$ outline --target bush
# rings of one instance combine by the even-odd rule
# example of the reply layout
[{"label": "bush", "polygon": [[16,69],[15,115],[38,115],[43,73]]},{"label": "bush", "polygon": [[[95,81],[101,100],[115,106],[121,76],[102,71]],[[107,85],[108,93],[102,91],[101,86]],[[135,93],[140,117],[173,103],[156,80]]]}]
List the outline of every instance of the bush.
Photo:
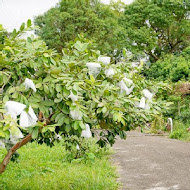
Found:
[{"label": "bush", "polygon": [[185,80],[189,80],[190,78],[190,59],[189,48],[186,48],[181,54],[180,56],[176,55],[169,55],[153,64],[149,68],[145,70],[145,74],[148,78],[152,79],[151,78],[158,80],[169,80],[173,82],[176,82],[183,79]]},{"label": "bush", "polygon": [[174,124],[174,129],[172,133],[170,134],[170,138],[175,139],[183,140],[186,141],[190,141],[190,133],[187,129],[189,128],[189,125],[186,124],[186,126],[183,122],[175,121]]},{"label": "bush", "polygon": [[[5,38],[4,46],[0,54],[3,60],[1,64],[0,76],[0,80],[3,91],[3,98],[1,106],[6,105],[7,115],[2,108],[0,111],[3,115],[3,120],[0,120],[0,136],[6,145],[8,140],[14,144],[21,140],[19,146],[23,145],[31,140],[35,140],[40,144],[46,143],[48,146],[52,147],[56,141],[55,135],[67,137],[76,136],[80,137],[83,131],[88,127],[91,129],[97,128],[106,129],[100,133],[98,143],[102,147],[107,144],[114,145],[116,138],[117,134],[123,139],[127,138],[125,132],[137,126],[142,126],[148,121],[152,121],[155,115],[159,115],[164,105],[166,110],[167,104],[161,101],[146,101],[147,109],[143,109],[138,106],[143,94],[143,89],[147,88],[152,91],[156,92],[160,89],[159,85],[145,80],[140,74],[141,67],[134,69],[125,57],[117,64],[112,64],[109,57],[102,57],[99,51],[91,49],[91,42],[81,37],[73,42],[69,43],[67,47],[60,54],[53,50],[48,48],[41,39],[31,36],[26,39],[20,38],[23,32],[31,28],[31,21],[29,20],[26,27],[24,23],[18,31],[14,30],[10,35]],[[9,156],[14,152],[17,146],[13,146],[14,151],[11,148]],[[94,157],[90,153],[88,157]],[[11,103],[13,108],[9,109]],[[20,140],[25,136],[26,139]],[[12,111],[18,109],[21,111]]]}]

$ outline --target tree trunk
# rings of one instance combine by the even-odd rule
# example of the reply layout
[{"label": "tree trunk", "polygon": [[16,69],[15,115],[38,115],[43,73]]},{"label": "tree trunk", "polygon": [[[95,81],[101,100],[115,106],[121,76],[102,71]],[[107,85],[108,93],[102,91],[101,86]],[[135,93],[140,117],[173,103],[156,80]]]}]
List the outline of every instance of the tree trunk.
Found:
[{"label": "tree trunk", "polygon": [[8,164],[12,156],[16,151],[17,150],[32,140],[32,134],[27,135],[24,139],[23,139],[12,147],[9,151],[0,165],[0,174],[1,174],[5,171],[6,167]]}]

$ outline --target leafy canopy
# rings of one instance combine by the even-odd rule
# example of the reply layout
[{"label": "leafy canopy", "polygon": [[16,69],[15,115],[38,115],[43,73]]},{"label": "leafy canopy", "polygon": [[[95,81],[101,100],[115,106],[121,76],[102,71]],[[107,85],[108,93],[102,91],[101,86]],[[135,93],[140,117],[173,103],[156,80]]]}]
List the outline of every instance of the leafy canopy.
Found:
[{"label": "leafy canopy", "polygon": [[162,55],[170,53],[175,53],[180,52],[190,44],[190,7],[190,2],[187,0],[150,0],[136,0],[131,4],[126,6],[123,19],[121,17],[121,22],[126,29],[126,32],[128,37],[128,41],[126,45],[133,53],[142,52],[149,56],[151,62],[157,61]]},{"label": "leafy canopy", "polygon": [[56,7],[49,10],[43,15],[36,17],[35,23],[42,29],[36,33],[47,43],[48,47],[53,48],[61,52],[63,47],[66,47],[66,44],[70,41],[74,41],[78,34],[83,34],[87,38],[94,41],[96,44],[96,49],[100,50],[103,53],[111,54],[116,49],[121,49],[124,38],[123,31],[122,27],[118,24],[118,20],[119,16],[117,10],[112,10],[110,6],[102,4],[99,0],[62,0]]}]

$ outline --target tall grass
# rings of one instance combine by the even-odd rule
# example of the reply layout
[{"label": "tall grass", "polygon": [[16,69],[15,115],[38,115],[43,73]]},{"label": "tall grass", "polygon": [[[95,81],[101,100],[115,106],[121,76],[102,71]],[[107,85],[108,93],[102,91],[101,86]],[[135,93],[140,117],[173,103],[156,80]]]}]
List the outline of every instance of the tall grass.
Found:
[{"label": "tall grass", "polygon": [[[61,143],[58,144],[52,148],[50,148],[45,145],[40,146],[35,143],[26,145],[19,150],[20,157],[19,158],[19,163],[10,163],[7,168],[6,172],[0,176],[0,190],[73,190],[113,190],[118,189],[118,185],[116,181],[116,175],[115,168],[111,164],[109,160],[110,151],[101,152],[101,155],[96,158],[94,162],[88,162],[75,161],[70,163],[65,161],[64,160],[66,153]],[[0,149],[0,160],[2,160],[6,152],[5,150]]]}]

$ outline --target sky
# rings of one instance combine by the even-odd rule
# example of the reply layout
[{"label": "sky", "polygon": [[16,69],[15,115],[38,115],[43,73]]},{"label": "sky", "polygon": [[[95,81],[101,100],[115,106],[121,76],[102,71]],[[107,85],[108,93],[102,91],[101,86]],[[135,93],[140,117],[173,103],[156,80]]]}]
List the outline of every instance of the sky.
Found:
[{"label": "sky", "polygon": [[[15,28],[18,29],[22,23],[27,21],[29,19],[33,20],[34,16],[36,16],[42,14],[49,9],[54,6],[60,1],[58,0],[0,0],[0,24],[3,24],[3,27],[9,31],[11,31]],[[128,4],[132,2],[134,0],[121,0],[124,2]],[[102,0],[103,3],[109,4],[109,0]]]}]

